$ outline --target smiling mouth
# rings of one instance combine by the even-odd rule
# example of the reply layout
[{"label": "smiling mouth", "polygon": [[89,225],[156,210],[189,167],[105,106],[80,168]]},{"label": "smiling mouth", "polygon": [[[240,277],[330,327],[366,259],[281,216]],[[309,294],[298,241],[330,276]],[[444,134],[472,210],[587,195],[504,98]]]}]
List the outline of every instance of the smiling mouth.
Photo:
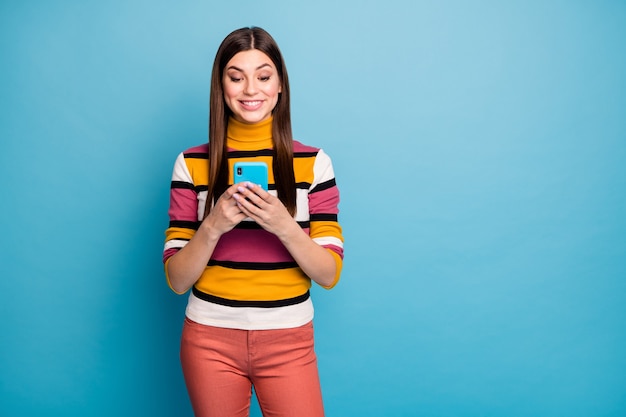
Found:
[{"label": "smiling mouth", "polygon": [[253,108],[257,107],[262,104],[262,101],[260,100],[255,100],[253,101],[240,101],[240,102],[244,107]]}]

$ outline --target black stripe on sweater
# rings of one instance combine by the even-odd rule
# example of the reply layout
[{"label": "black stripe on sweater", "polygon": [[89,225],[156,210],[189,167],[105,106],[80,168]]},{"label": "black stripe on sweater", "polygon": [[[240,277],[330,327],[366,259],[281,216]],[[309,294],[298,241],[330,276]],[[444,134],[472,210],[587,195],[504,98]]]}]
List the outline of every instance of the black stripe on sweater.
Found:
[{"label": "black stripe on sweater", "polygon": [[189,189],[193,190],[194,189],[194,185],[191,183],[183,181],[173,181],[175,180],[171,181],[171,189]]},{"label": "black stripe on sweater", "polygon": [[337,222],[338,218],[337,214],[331,214],[319,213],[317,214],[311,214],[310,216],[310,220],[311,222],[318,221],[332,221]]},{"label": "black stripe on sweater", "polygon": [[246,307],[271,308],[284,307],[299,304],[309,299],[310,295],[309,291],[302,295],[288,299],[265,301],[249,301],[233,300],[227,299],[204,293],[195,287],[193,287],[192,291],[195,296],[205,301],[229,307]]},{"label": "black stripe on sweater", "polygon": [[310,192],[311,193],[319,192],[333,187],[337,185],[336,184],[335,178],[332,178],[332,179],[321,183],[315,186]]},{"label": "black stripe on sweater", "polygon": [[260,270],[274,270],[295,268],[299,266],[295,261],[285,262],[275,262],[271,263],[255,262],[243,262],[227,261],[211,260],[208,262],[208,266],[218,266],[231,269]]},{"label": "black stripe on sweater", "polygon": [[197,230],[201,222],[195,221],[194,221],[172,220],[169,223],[169,227],[184,228],[186,229]]}]

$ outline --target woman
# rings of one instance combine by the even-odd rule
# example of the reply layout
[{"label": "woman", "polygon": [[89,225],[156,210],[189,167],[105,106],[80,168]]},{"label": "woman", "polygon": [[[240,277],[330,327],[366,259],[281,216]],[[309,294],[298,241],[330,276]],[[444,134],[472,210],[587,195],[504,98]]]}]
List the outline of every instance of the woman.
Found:
[{"label": "woman", "polygon": [[[288,75],[279,48],[267,31],[255,27],[236,30],[227,36],[218,49],[212,71],[210,102],[209,142],[182,152],[176,160],[171,184],[170,225],[166,232],[164,258],[167,281],[174,292],[181,294],[191,288],[181,342],[181,363],[195,416],[248,416],[253,385],[264,416],[323,416],[323,408],[313,337],[313,307],[309,294],[311,280],[325,288],[331,289],[338,281],[343,260],[343,239],[337,219],[339,195],[330,158],[320,149],[301,144],[292,139]],[[266,162],[269,168],[269,191],[249,182],[233,184],[233,163],[242,161]]]}]

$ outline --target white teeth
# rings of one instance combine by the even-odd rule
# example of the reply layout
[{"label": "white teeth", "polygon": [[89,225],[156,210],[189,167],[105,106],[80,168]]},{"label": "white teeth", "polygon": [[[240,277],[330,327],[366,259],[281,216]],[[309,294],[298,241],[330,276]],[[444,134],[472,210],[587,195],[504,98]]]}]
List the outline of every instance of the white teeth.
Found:
[{"label": "white teeth", "polygon": [[249,106],[255,106],[261,103],[261,101],[242,101],[243,104]]}]

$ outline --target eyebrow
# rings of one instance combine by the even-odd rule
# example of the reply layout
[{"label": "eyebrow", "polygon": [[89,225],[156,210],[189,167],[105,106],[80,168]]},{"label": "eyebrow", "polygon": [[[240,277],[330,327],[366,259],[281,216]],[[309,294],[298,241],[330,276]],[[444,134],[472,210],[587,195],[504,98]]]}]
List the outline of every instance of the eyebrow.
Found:
[{"label": "eyebrow", "polygon": [[[265,67],[270,67],[272,66],[268,63],[264,63],[256,68],[255,71],[259,70]],[[232,65],[228,67],[227,70],[233,69],[240,72],[244,72],[243,70],[235,66],[232,66]]]}]

